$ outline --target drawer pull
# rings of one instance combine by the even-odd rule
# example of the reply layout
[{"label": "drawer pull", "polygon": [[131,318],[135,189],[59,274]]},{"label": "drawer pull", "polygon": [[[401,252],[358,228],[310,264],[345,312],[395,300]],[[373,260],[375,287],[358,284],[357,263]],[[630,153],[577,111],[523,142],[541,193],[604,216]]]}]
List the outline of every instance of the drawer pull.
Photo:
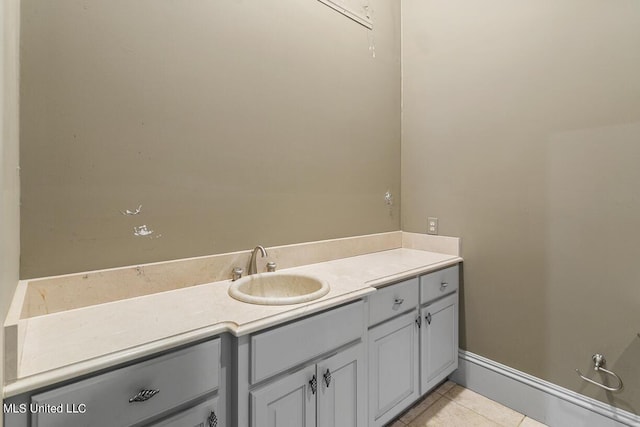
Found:
[{"label": "drawer pull", "polygon": [[143,402],[148,400],[155,396],[155,395],[159,393],[160,390],[156,389],[143,389],[134,396],[128,400],[130,403],[137,402]]},{"label": "drawer pull", "polygon": [[394,305],[399,305],[403,303],[404,301],[404,299],[400,298],[395,298],[394,301]]},{"label": "drawer pull", "polygon": [[425,319],[430,326],[432,318],[432,317],[430,313],[428,313],[426,317],[425,315]]},{"label": "drawer pull", "polygon": [[331,382],[331,378],[332,380],[331,374],[329,369],[328,368],[326,372],[323,376],[325,381],[326,387],[330,387],[329,386]]},{"label": "drawer pull", "polygon": [[441,288],[444,289],[446,289],[448,287],[448,283],[446,282],[442,282],[441,284]]},{"label": "drawer pull", "polygon": [[421,328],[421,322],[422,324],[421,316],[418,316],[415,320],[416,325],[417,323],[418,328]]},{"label": "drawer pull", "polygon": [[317,390],[317,379],[315,373],[312,378],[309,382],[312,394],[316,395],[315,394]]},{"label": "drawer pull", "polygon": [[208,427],[217,427],[218,421],[217,417],[214,411],[212,411],[207,419]]}]

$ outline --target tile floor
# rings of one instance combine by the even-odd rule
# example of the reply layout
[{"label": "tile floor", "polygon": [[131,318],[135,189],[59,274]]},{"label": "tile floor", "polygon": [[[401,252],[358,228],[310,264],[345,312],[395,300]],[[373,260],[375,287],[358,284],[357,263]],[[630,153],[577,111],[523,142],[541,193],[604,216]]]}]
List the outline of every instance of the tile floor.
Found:
[{"label": "tile floor", "polygon": [[472,426],[491,427],[544,427],[545,425],[470,390],[462,387],[448,380],[432,392],[389,425],[389,427],[441,427],[468,427]]}]

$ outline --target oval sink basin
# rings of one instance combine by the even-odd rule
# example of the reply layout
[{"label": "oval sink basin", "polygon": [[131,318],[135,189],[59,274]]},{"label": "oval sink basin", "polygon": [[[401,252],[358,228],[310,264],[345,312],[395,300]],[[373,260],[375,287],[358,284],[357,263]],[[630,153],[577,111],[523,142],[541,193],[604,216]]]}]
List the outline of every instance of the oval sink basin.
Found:
[{"label": "oval sink basin", "polygon": [[233,282],[228,291],[230,296],[241,301],[254,304],[271,305],[282,305],[302,303],[315,300],[325,295],[329,292],[330,288],[327,282],[308,276],[296,274],[282,273],[261,273],[247,276]]}]

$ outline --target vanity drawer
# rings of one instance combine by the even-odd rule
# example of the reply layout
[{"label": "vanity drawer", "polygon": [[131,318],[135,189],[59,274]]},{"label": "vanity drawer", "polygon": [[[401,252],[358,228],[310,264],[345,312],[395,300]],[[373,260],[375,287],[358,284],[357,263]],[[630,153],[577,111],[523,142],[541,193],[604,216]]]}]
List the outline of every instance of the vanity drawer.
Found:
[{"label": "vanity drawer", "polygon": [[459,267],[457,265],[451,267],[430,273],[420,277],[420,285],[421,295],[420,302],[423,304],[450,293],[457,290],[459,286]]},{"label": "vanity drawer", "polygon": [[219,427],[223,426],[218,407],[218,397],[215,397],[196,406],[183,411],[177,414],[152,425],[152,427],[199,427],[216,425]]},{"label": "vanity drawer", "polygon": [[378,289],[374,294],[369,297],[369,327],[374,325],[403,313],[416,307],[419,302],[419,289],[418,278],[413,278],[401,282]]},{"label": "vanity drawer", "polygon": [[364,332],[364,304],[362,300],[314,316],[263,332],[252,335],[251,340],[251,383],[253,384],[305,362],[341,346],[361,338]]},{"label": "vanity drawer", "polygon": [[[32,413],[32,426],[47,427],[89,426],[94,427],[126,426],[140,422],[152,416],[168,411],[214,390],[219,387],[220,353],[220,338],[213,340],[133,365],[119,369],[32,396],[31,402],[44,410]],[[132,402],[129,401],[143,390],[160,390],[146,401]],[[56,413],[46,410],[46,408],[56,408]]]}]

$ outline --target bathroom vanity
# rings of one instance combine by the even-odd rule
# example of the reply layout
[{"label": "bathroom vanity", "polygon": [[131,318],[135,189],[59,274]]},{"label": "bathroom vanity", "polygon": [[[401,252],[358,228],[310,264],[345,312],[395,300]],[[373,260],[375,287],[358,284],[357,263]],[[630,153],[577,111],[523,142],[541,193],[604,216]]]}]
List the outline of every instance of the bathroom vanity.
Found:
[{"label": "bathroom vanity", "polygon": [[369,297],[368,339],[369,357],[369,421],[367,425],[380,426],[393,419],[419,398],[431,390],[456,369],[458,365],[458,303],[459,269],[458,265],[399,282],[381,289]]},{"label": "bathroom vanity", "polygon": [[[458,326],[459,255],[405,248],[399,248],[300,266],[287,270],[320,278],[331,284],[331,292],[316,301],[293,305],[265,306],[243,303],[227,296],[230,280],[226,280],[21,319],[14,324],[19,347],[16,352],[15,378],[5,387],[4,418],[6,427],[103,426],[331,426],[381,426],[391,420],[452,373],[457,368]],[[48,356],[36,357],[36,351],[52,351]],[[63,325],[71,328],[64,333],[56,329]],[[90,348],[94,342],[103,342],[97,349]],[[134,335],[139,344],[130,345]]]}]

